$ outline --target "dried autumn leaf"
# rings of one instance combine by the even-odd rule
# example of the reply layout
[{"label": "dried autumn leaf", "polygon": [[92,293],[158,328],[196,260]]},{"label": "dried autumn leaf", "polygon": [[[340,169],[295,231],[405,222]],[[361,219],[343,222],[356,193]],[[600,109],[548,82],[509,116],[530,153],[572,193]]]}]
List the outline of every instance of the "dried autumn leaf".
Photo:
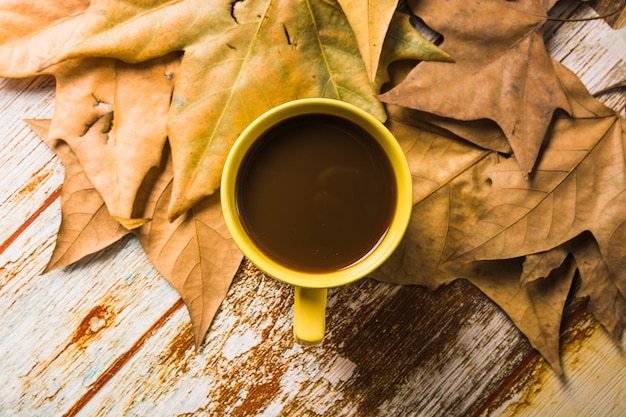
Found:
[{"label": "dried autumn leaf", "polygon": [[[117,58],[129,62],[140,62],[180,50],[185,52],[176,84],[167,126],[176,170],[170,214],[175,217],[217,188],[226,154],[239,133],[258,115],[283,102],[302,97],[328,97],[347,101],[361,107],[382,120],[386,117],[382,106],[375,97],[377,91],[369,81],[352,32],[338,4],[332,2],[295,0],[233,2],[229,0],[166,2],[157,2],[141,7],[125,2],[111,0],[107,2],[92,3],[84,13],[74,15],[0,51],[0,56],[12,55],[12,64],[0,70],[7,77],[18,64],[26,64],[34,74],[52,64],[70,58],[98,55]],[[99,12],[106,5],[106,14]]]},{"label": "dried autumn leaf", "polygon": [[[188,213],[171,223],[166,216],[167,202],[171,188],[171,159],[169,159],[155,182],[147,202],[145,216],[151,220],[133,231],[138,237],[148,257],[156,268],[181,296],[190,314],[196,347],[200,345],[222,300],[223,300],[243,257],[228,233],[222,216],[219,195],[211,196]],[[108,212],[103,200],[91,184],[69,146],[63,141],[46,139],[50,121],[33,120],[28,123],[58,154],[65,166],[65,180],[61,197],[62,222],[57,237],[57,242],[46,271],[68,265],[113,243],[129,233],[127,229],[121,226]]]},{"label": "dried autumn leaf", "polygon": [[520,285],[519,278],[519,272],[515,273],[514,267],[516,259],[507,261],[491,261],[501,265],[500,272],[494,273],[494,263],[469,263],[465,276],[486,295],[503,309],[515,324],[518,329],[526,336],[531,344],[550,364],[557,373],[562,374],[559,352],[559,342],[561,321],[566,300],[569,293],[576,268],[576,264],[570,260],[551,272],[546,278],[534,280],[524,285]]},{"label": "dried autumn leaf", "polygon": [[402,83],[380,97],[383,101],[431,113],[440,117],[469,121],[487,119],[495,121],[504,133],[524,174],[532,172],[555,109],[570,111],[569,104],[563,92],[542,38],[542,29],[547,17],[545,3],[539,0],[508,2],[499,1],[459,0],[444,2],[433,0],[408,1],[413,11],[435,30],[443,34],[444,40],[441,46],[455,59],[455,63],[425,62],[418,64]]},{"label": "dried autumn leaf", "polygon": [[458,243],[464,235],[464,230],[469,229],[476,221],[483,200],[490,191],[485,170],[497,162],[497,154],[478,148],[471,144],[428,132],[410,125],[411,120],[403,109],[389,106],[390,117],[386,124],[398,140],[408,160],[413,180],[413,193],[414,205],[408,231],[403,241],[391,257],[372,277],[399,283],[424,285],[432,289],[457,277],[442,267],[444,262],[455,249]]},{"label": "dried autumn leaf", "polygon": [[591,231],[596,239],[611,271],[619,277],[618,287],[626,295],[626,272],[621,268],[624,256],[626,241],[618,238],[626,223],[626,166],[624,160],[624,147],[622,126],[619,117],[610,117],[583,119],[556,118],[548,144],[533,176],[526,179],[519,171],[513,158],[494,166],[490,173],[493,184],[492,191],[488,198],[486,211],[456,252],[457,260],[506,259],[546,251],[570,240],[585,231]]},{"label": "dried autumn leaf", "polygon": [[[473,245],[468,242],[490,241],[491,249],[497,252],[495,237],[504,238],[507,233],[512,238],[528,224],[530,228],[522,235],[517,234],[517,239],[509,239],[501,254],[491,252],[490,259],[520,256],[547,251],[560,245],[586,230],[590,230],[599,241],[605,255],[614,261],[615,271],[624,257],[624,240],[620,238],[625,223],[623,205],[626,170],[624,151],[625,134],[624,121],[611,110],[592,97],[579,79],[562,65],[555,62],[554,67],[571,108],[573,118],[562,115],[555,118],[536,173],[529,179],[515,173],[514,162],[509,159],[493,169],[494,190],[488,203],[490,210],[484,217],[485,227],[470,237],[459,250],[458,254],[465,252]],[[508,216],[512,218],[519,216],[518,221],[507,225]],[[508,213],[503,217],[498,217],[497,212]],[[542,227],[545,233],[535,234]],[[484,246],[482,252],[490,252]]]},{"label": "dried autumn leaf", "polygon": [[[524,252],[547,250],[548,252],[527,256],[527,260],[554,256],[553,263],[544,272],[553,267],[569,253],[573,254],[583,281],[579,294],[589,296],[589,310],[617,341],[621,335],[626,317],[625,283],[626,207],[624,148],[625,138],[624,121],[590,96],[576,77],[561,66],[556,66],[572,106],[573,112],[579,119],[557,119],[547,148],[537,171],[531,180],[511,179],[511,172],[503,173],[501,167],[496,167],[497,176],[494,180],[494,196],[498,201],[498,211],[512,213],[517,210],[521,215],[507,226],[507,216],[494,216],[495,211],[489,212],[478,224],[470,240],[487,234],[486,222],[491,225],[501,224],[503,233],[491,241],[491,250],[484,246],[481,251],[498,250],[492,245],[498,239],[506,251],[492,257],[518,256]],[[553,185],[542,191],[536,186],[544,181]],[[566,242],[571,238],[575,238],[572,242],[550,249],[562,242]],[[533,277],[526,275],[521,280],[528,281]],[[508,184],[505,190],[500,189],[503,183]],[[587,236],[587,229],[594,235]]]},{"label": "dried autumn leaf", "polygon": [[477,221],[491,187],[488,181],[487,170],[499,162],[498,154],[477,147],[467,142],[425,131],[412,125],[414,119],[408,110],[390,106],[387,124],[400,143],[407,157],[413,178],[415,202],[408,230],[398,249],[371,277],[377,280],[402,284],[415,284],[434,289],[457,278],[464,278],[470,281],[502,308],[538,351],[548,360],[555,370],[560,371],[559,350],[559,333],[563,304],[569,290],[570,276],[558,275],[555,280],[553,271],[549,271],[550,280],[537,280],[526,285],[520,285],[522,269],[521,259],[464,263],[446,261]]},{"label": "dried autumn leaf", "polygon": [[378,88],[388,82],[390,78],[388,69],[391,64],[397,61],[412,60],[429,60],[450,61],[454,60],[448,54],[429,41],[417,31],[410,21],[410,16],[405,13],[395,12],[393,15],[388,28],[379,60],[378,71],[375,80],[375,84]]},{"label": "dried autumn leaf", "polygon": [[360,52],[366,67],[370,81],[374,82],[378,67],[379,59],[381,54],[388,27],[397,5],[397,0],[337,0],[344,12],[351,27],[354,32]]},{"label": "dried autumn leaf", "polygon": [[532,281],[540,279],[548,279],[551,274],[568,260],[572,254],[581,278],[581,284],[575,295],[579,297],[588,297],[587,309],[603,326],[612,337],[618,342],[626,325],[626,298],[617,287],[614,274],[611,273],[600,251],[597,243],[591,234],[586,232],[566,243],[545,252],[526,256],[522,276],[522,284],[526,284]]},{"label": "dried autumn leaf", "polygon": [[[452,118],[441,117],[430,113],[412,109],[411,111],[405,111],[404,120],[410,119],[412,125],[439,134],[446,136],[452,135],[464,141],[468,141],[486,149],[492,150],[509,155],[512,151],[508,142],[502,131],[495,122],[485,119],[467,121],[459,120]],[[403,80],[414,67],[416,63],[409,61],[395,63],[393,71],[393,78],[390,83],[393,85],[397,85]]]},{"label": "dried autumn leaf", "polygon": [[[62,0],[50,2],[0,2],[0,19],[4,30],[0,36],[0,53],[7,53],[6,66],[12,67],[11,76],[33,76],[33,71],[28,69],[29,65],[39,65],[42,73],[54,74],[56,81],[55,113],[49,133],[52,139],[60,139],[67,142],[85,170],[87,176],[105,201],[110,212],[129,228],[141,224],[141,220],[132,218],[143,209],[136,196],[142,183],[149,181],[150,172],[156,168],[166,138],[165,125],[171,95],[173,73],[178,62],[176,55],[169,56],[133,66],[112,59],[100,58],[70,60],[48,68],[41,65],[51,51],[63,47],[65,38],[76,35],[64,25],[73,16],[80,16],[87,11],[87,3],[79,0]],[[150,124],[144,123],[141,129],[136,128],[136,120],[154,120]]]},{"label": "dried autumn leaf", "polygon": [[[110,58],[75,60],[66,61],[51,69],[56,79],[55,113],[49,133],[49,137],[66,141],[82,166],[86,175],[104,200],[110,213],[127,228],[131,229],[144,223],[141,218],[143,206],[142,186],[150,184],[161,161],[161,155],[166,139],[166,122],[176,70],[180,60],[176,53],[132,66]],[[150,120],[139,129],[136,123]]]},{"label": "dried autumn leaf", "polygon": [[[390,26],[393,27],[392,19],[397,19],[403,14],[395,12],[397,5],[397,0],[338,0],[355,35],[360,52],[366,67],[370,81],[374,82],[379,68],[380,57],[385,51],[384,45]],[[419,60],[438,60],[451,61],[450,57],[422,37],[421,41],[413,43],[412,48],[419,48]],[[404,16],[408,24],[408,16]],[[413,32],[418,33],[413,28]],[[412,51],[414,56],[416,51]]]},{"label": "dried autumn leaf", "polygon": [[590,236],[585,234],[565,244],[565,249],[573,254],[576,261],[581,278],[581,286],[577,295],[589,297],[588,310],[605,328],[615,341],[619,341],[626,326],[626,298],[616,285],[615,276],[609,269],[595,240]]},{"label": "dried autumn leaf", "polygon": [[525,257],[523,264],[523,270],[521,278],[521,284],[527,284],[530,282],[540,279],[545,279],[553,271],[561,266],[567,257],[569,253],[564,247],[560,246],[542,253],[530,254]]},{"label": "dried autumn leaf", "polygon": [[57,154],[65,166],[64,182],[61,194],[61,224],[57,234],[55,247],[48,264],[44,272],[65,266],[75,262],[110,245],[129,233],[126,229],[111,217],[102,199],[84,173],[78,161],[69,147],[65,142],[52,139],[47,135],[50,125],[50,120],[27,120],[29,125]]},{"label": "dried autumn leaf", "polygon": [[148,257],[155,267],[180,294],[189,312],[196,346],[200,346],[217,310],[225,296],[243,257],[227,230],[221,209],[219,194],[217,193],[203,200],[185,214],[170,222],[167,213],[172,184],[172,165],[170,157],[164,169],[156,182],[149,199],[145,215],[152,220],[134,231],[138,237]]}]

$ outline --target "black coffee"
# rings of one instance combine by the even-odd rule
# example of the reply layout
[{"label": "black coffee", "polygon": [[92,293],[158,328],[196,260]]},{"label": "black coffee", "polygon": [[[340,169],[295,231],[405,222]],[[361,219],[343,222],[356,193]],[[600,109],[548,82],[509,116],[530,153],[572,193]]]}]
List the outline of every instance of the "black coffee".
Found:
[{"label": "black coffee", "polygon": [[239,214],[245,229],[257,246],[271,259],[293,269],[310,272],[326,272],[344,268],[358,261],[370,252],[386,234],[395,209],[396,193],[395,178],[391,164],[383,149],[371,135],[353,123],[334,116],[316,114],[291,118],[275,126],[257,140],[244,159],[236,178],[236,201]]}]

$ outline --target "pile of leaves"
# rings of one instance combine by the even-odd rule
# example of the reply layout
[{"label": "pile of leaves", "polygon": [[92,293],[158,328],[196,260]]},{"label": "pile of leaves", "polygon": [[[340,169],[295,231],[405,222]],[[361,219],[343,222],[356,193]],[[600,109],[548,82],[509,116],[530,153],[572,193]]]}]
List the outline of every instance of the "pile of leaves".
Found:
[{"label": "pile of leaves", "polygon": [[[128,233],[135,233],[155,267],[181,295],[189,311],[196,343],[200,345],[243,257],[228,234],[221,213],[218,187],[224,160],[237,136],[257,116],[281,103],[304,97],[326,97],[353,103],[386,123],[406,152],[414,181],[414,208],[410,227],[399,249],[372,277],[382,281],[436,288],[457,278],[468,279],[501,307],[555,369],[559,371],[559,329],[564,305],[576,272],[582,280],[577,295],[589,297],[588,308],[616,340],[620,338],[626,318],[626,182],[624,119],[591,96],[577,77],[547,54],[542,33],[548,11],[557,0],[413,0],[399,8],[396,0],[84,0],[0,1],[0,76],[25,77],[51,73],[57,81],[54,119],[28,121],[63,161],[66,170],[61,199],[62,221],[48,270],[70,264],[113,243]],[[416,16],[445,39],[438,47],[424,38],[415,28]]]}]

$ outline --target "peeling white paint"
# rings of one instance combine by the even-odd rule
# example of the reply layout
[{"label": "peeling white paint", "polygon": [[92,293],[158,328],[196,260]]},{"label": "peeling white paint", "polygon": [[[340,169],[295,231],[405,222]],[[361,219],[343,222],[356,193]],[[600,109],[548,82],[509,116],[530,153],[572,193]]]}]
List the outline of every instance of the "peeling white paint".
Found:
[{"label": "peeling white paint", "polygon": [[255,329],[248,329],[240,333],[234,334],[228,338],[221,353],[222,357],[231,360],[247,352],[262,341],[261,336]]},{"label": "peeling white paint", "polygon": [[626,27],[620,29],[609,32],[604,35],[600,43],[610,52],[620,59],[626,62]]},{"label": "peeling white paint", "polygon": [[344,382],[352,378],[353,374],[357,367],[357,365],[348,359],[337,355],[336,359],[331,366],[323,376],[331,385],[335,385],[340,382]]}]

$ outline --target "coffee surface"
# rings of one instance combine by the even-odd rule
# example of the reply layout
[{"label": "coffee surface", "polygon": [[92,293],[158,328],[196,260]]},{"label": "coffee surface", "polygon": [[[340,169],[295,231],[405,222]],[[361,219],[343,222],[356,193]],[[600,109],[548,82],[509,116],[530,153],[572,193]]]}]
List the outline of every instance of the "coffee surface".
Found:
[{"label": "coffee surface", "polygon": [[308,115],[291,118],[275,126],[257,140],[242,162],[236,181],[236,199],[238,212],[245,229],[257,246],[271,259],[293,269],[310,272],[326,272],[344,268],[358,261],[370,252],[385,235],[395,210],[396,190],[394,173],[389,159],[378,142],[359,126],[338,117],[326,115]]}]

